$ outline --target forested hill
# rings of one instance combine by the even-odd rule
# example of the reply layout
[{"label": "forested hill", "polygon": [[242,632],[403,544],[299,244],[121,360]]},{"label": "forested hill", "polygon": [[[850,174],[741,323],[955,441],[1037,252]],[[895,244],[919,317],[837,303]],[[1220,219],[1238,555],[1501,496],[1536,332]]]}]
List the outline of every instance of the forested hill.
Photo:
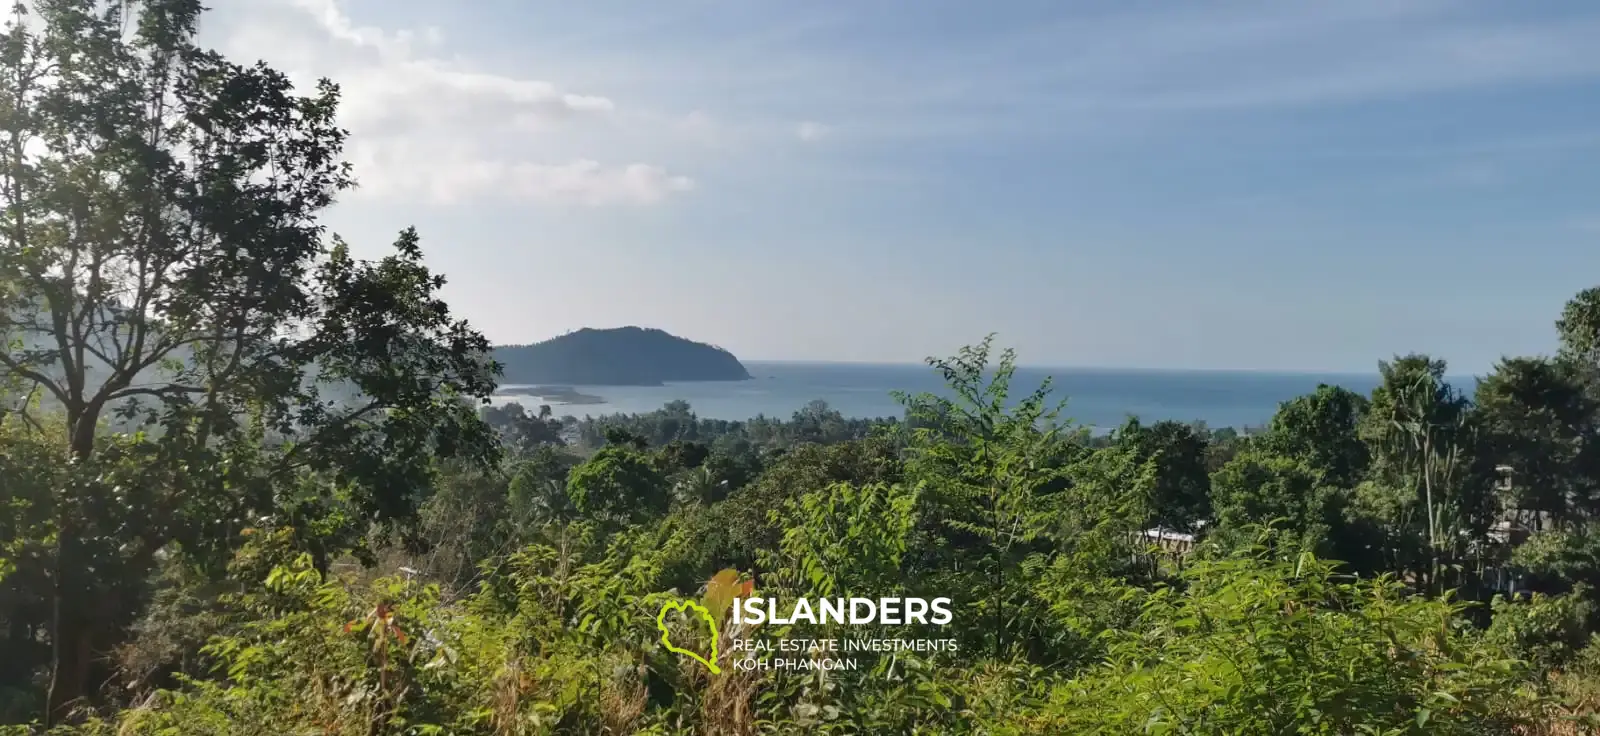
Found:
[{"label": "forested hill", "polygon": [[661,330],[630,326],[611,329],[586,328],[535,344],[495,347],[495,357],[504,367],[503,384],[638,385],[657,385],[673,381],[717,381],[750,379],[750,375],[737,358],[724,349],[675,336]]}]

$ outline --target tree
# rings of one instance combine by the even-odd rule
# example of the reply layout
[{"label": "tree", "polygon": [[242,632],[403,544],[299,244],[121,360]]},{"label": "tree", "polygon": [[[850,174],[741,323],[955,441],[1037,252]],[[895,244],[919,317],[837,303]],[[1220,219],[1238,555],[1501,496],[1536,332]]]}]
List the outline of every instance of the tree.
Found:
[{"label": "tree", "polygon": [[892,595],[905,589],[902,561],[913,535],[918,507],[916,488],[878,483],[862,486],[841,483],[811,490],[785,503],[784,516],[792,520],[777,550],[779,566],[793,566],[804,574],[796,577],[817,597],[832,597],[851,590],[882,591],[881,595]]},{"label": "tree", "polygon": [[643,451],[624,444],[613,444],[601,449],[586,461],[572,469],[567,484],[567,491],[576,509],[583,514],[615,522],[630,523],[656,517],[666,512],[670,503],[668,490],[651,457]]},{"label": "tree", "polygon": [[508,490],[512,512],[519,526],[529,527],[552,522],[564,523],[576,516],[571,497],[567,493],[567,482],[571,469],[579,463],[577,457],[551,447],[541,447],[526,455],[519,457],[509,471],[511,478]]},{"label": "tree", "polygon": [[[1439,581],[1442,565],[1456,557],[1469,538],[1483,538],[1492,510],[1492,497],[1483,478],[1473,476],[1470,453],[1475,444],[1470,402],[1445,381],[1446,362],[1415,354],[1380,363],[1381,383],[1372,393],[1370,408],[1362,421],[1361,436],[1372,452],[1375,484],[1370,489],[1394,495],[1392,530],[1410,533],[1414,527],[1425,540],[1427,559],[1419,578],[1431,591]],[[1413,511],[1421,511],[1420,526]]]},{"label": "tree", "polygon": [[1600,287],[1593,287],[1580,292],[1567,302],[1557,323],[1561,357],[1577,362],[1592,371],[1600,367]]},{"label": "tree", "polygon": [[710,447],[702,443],[675,440],[661,447],[656,454],[659,469],[665,475],[670,476],[680,472],[699,468],[706,463],[711,453]]},{"label": "tree", "polygon": [[1580,375],[1570,361],[1537,358],[1510,358],[1502,360],[1478,385],[1475,396],[1483,432],[1481,454],[1493,462],[1512,467],[1515,481],[1508,503],[1515,508],[1544,512],[1562,524],[1575,518],[1577,511],[1593,511],[1598,481],[1595,451],[1600,449],[1593,427],[1598,404],[1586,394]]},{"label": "tree", "polygon": [[521,452],[527,452],[542,446],[561,446],[566,443],[562,437],[563,427],[559,420],[551,418],[551,408],[547,405],[540,405],[537,415],[529,413],[520,403],[511,403],[501,406],[488,406],[483,408],[482,413],[485,422],[498,432],[504,444]]},{"label": "tree", "polygon": [[677,473],[673,482],[673,497],[681,503],[690,504],[709,505],[723,500],[728,493],[727,480],[719,480],[712,468],[702,466]]},{"label": "tree", "polygon": [[[730,492],[726,506],[730,534],[740,550],[740,558],[731,562],[758,564],[756,551],[775,549],[781,541],[784,530],[782,517],[771,514],[806,493],[839,484],[847,484],[859,487],[880,483],[893,484],[903,479],[903,467],[893,445],[886,438],[876,437],[827,445],[804,443],[774,461],[763,470],[758,469],[748,455],[713,454],[707,461],[707,468],[719,475],[719,482],[727,479]],[[755,476],[752,483],[742,482],[744,476]]]},{"label": "tree", "polygon": [[1254,450],[1237,456],[1214,475],[1211,481],[1213,505],[1216,511],[1219,529],[1237,531],[1261,525],[1273,525],[1290,536],[1300,548],[1326,555],[1339,553],[1336,547],[1337,533],[1342,527],[1342,512],[1347,499],[1339,489],[1322,485],[1321,475],[1303,460]]},{"label": "tree", "polygon": [[[71,470],[61,438],[47,436],[24,423],[18,414],[0,417],[0,691],[25,691],[39,667],[49,661],[49,649],[41,644],[39,633],[50,621],[51,602],[50,597],[49,538],[51,495],[69,479]],[[11,722],[13,705],[0,705],[0,722]]]},{"label": "tree", "polygon": [[1011,381],[1015,373],[1015,351],[1005,350],[991,369],[992,334],[976,346],[965,347],[950,359],[929,358],[928,363],[943,376],[952,396],[895,394],[907,409],[908,421],[919,424],[908,449],[907,473],[911,480],[927,483],[928,522],[941,539],[940,546],[966,559],[961,567],[983,577],[987,595],[974,606],[976,613],[992,622],[990,644],[997,655],[1007,651],[1013,643],[1007,635],[1008,623],[1016,618],[1007,608],[1011,600],[1025,596],[1012,572],[1043,538],[1053,518],[1048,512],[1064,493],[1064,438],[1057,423],[1061,405],[1049,405],[1049,380],[1011,406]]},{"label": "tree", "polygon": [[1600,583],[1600,528],[1591,523],[1576,525],[1567,529],[1547,531],[1533,536],[1513,551],[1511,561],[1517,570],[1524,573],[1523,586],[1536,592],[1562,594],[1570,592],[1581,584],[1593,592]]},{"label": "tree", "polygon": [[[308,96],[297,95],[286,76],[263,65],[243,67],[195,45],[199,0],[151,0],[141,3],[54,0],[38,4],[35,24],[21,7],[0,38],[0,196],[0,283],[5,285],[0,327],[10,345],[0,356],[0,375],[21,380],[60,417],[34,420],[61,436],[81,475],[52,502],[53,663],[47,716],[53,723],[87,690],[96,653],[112,645],[132,603],[104,579],[111,572],[142,580],[159,551],[178,541],[189,554],[226,547],[249,520],[274,511],[274,487],[299,471],[329,474],[368,520],[407,517],[434,455],[487,457],[493,447],[470,401],[493,391],[488,344],[435,296],[444,281],[423,266],[417,233],[404,230],[391,255],[377,262],[357,261],[338,237],[329,241],[315,217],[354,181],[340,155],[346,134],[334,124],[339,89],[325,80]],[[110,418],[146,433],[111,442],[100,430]]]},{"label": "tree", "polygon": [[1358,434],[1362,418],[1368,410],[1369,403],[1365,397],[1342,388],[1323,384],[1311,393],[1283,403],[1258,441],[1261,447],[1274,453],[1303,460],[1311,468],[1323,474],[1322,482],[1341,488],[1353,488],[1363,479],[1370,461],[1370,453]]},{"label": "tree", "polygon": [[412,564],[426,576],[460,589],[469,587],[478,572],[478,565],[485,560],[503,558],[521,541],[510,488],[513,478],[498,470],[451,463],[442,468],[432,493],[420,508],[417,526],[421,542],[417,562]]},{"label": "tree", "polygon": [[1211,517],[1210,482],[1207,468],[1208,438],[1189,425],[1173,421],[1160,421],[1145,428],[1137,419],[1129,419],[1117,433],[1117,441],[1134,449],[1137,459],[1154,463],[1154,480],[1149,503],[1153,521],[1156,525],[1177,530],[1192,531]]},{"label": "tree", "polygon": [[1224,428],[1208,431],[1208,442],[1206,466],[1209,473],[1214,473],[1232,459],[1250,446],[1256,436],[1244,434],[1233,428]]},{"label": "tree", "polygon": [[842,414],[821,400],[813,400],[793,415],[796,439],[802,442],[826,442],[844,439],[841,435],[847,424]]},{"label": "tree", "polygon": [[605,428],[604,435],[605,445],[612,447],[623,447],[641,451],[649,446],[647,438],[626,428],[613,426]]}]

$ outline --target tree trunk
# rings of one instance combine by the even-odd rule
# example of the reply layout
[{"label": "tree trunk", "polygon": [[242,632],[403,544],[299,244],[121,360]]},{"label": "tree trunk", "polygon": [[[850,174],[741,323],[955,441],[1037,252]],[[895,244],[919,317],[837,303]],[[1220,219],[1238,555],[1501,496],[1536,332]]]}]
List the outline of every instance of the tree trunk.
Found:
[{"label": "tree trunk", "polygon": [[70,554],[61,558],[67,562],[58,573],[81,577],[58,577],[52,632],[52,673],[46,711],[47,726],[58,725],[67,720],[76,706],[94,702],[100,686],[117,675],[108,655],[124,642],[139,601],[139,587],[152,570],[161,541],[152,539],[146,541],[137,552],[119,565],[108,565],[107,569],[115,569],[104,578],[95,578],[81,572],[88,569],[88,561],[80,554]]},{"label": "tree trunk", "polygon": [[52,638],[52,673],[48,695],[45,724],[47,728],[64,723],[74,707],[86,696],[93,662],[94,625],[91,618],[92,612],[82,601],[64,600],[65,596],[58,593],[56,597]]},{"label": "tree trunk", "polygon": [[[73,707],[87,695],[94,659],[97,616],[115,615],[113,611],[98,610],[96,603],[107,604],[111,601],[91,601],[88,592],[95,588],[85,574],[89,564],[81,548],[82,531],[78,527],[71,497],[58,501],[56,565],[52,601],[53,608],[51,634],[52,662],[45,721],[47,727],[62,723],[70,714]],[[69,442],[71,454],[76,462],[85,462],[93,456],[98,407],[69,408],[70,428]]]}]

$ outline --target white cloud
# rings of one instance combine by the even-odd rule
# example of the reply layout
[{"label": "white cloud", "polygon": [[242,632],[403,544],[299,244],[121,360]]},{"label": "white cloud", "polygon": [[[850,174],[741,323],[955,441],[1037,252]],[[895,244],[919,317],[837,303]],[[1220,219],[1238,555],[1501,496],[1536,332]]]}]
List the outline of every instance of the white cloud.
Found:
[{"label": "white cloud", "polygon": [[693,190],[694,180],[648,164],[608,166],[586,158],[555,164],[503,160],[482,156],[469,142],[394,140],[380,146],[357,147],[350,158],[358,170],[386,172],[383,176],[363,176],[359,192],[365,196],[392,199],[420,200],[446,205],[472,200],[523,200],[591,206],[657,204],[672,195]]},{"label": "white cloud", "polygon": [[[232,8],[222,43],[225,51],[242,59],[263,58],[292,76],[299,85],[327,76],[340,84],[343,95],[339,122],[352,132],[347,151],[361,183],[357,196],[443,204],[488,197],[589,205],[649,205],[693,188],[692,179],[645,162],[598,162],[587,157],[597,152],[567,140],[574,135],[602,133],[613,124],[618,105],[607,96],[565,89],[549,81],[486,71],[444,53],[442,34],[435,28],[391,30],[357,24],[337,0],[250,0]],[[597,145],[591,136],[581,144]]]},{"label": "white cloud", "polygon": [[796,129],[796,135],[800,140],[808,142],[814,142],[820,140],[830,132],[830,128],[820,123],[812,121],[806,121],[799,124]]},{"label": "white cloud", "polygon": [[[535,201],[660,203],[695,187],[668,185],[686,174],[710,181],[738,176],[779,185],[809,171],[839,177],[876,165],[913,179],[926,167],[848,159],[782,158],[785,147],[848,138],[853,147],[953,140],[969,146],[1011,146],[1028,136],[1058,147],[1189,133],[1186,124],[1225,111],[1239,118],[1314,106],[1410,100],[1421,95],[1600,77],[1600,56],[1588,41],[1600,26],[1600,13],[1503,21],[1486,12],[1493,0],[1352,0],[1324,5],[1235,0],[1202,6],[1149,4],[1019,14],[1015,21],[979,24],[957,37],[910,34],[894,17],[812,4],[768,4],[730,21],[749,32],[727,36],[699,27],[708,8],[673,3],[620,18],[601,3],[532,3],[519,10],[520,23],[534,29],[532,37],[454,22],[447,7],[400,0],[383,16],[345,10],[382,6],[353,0],[230,0],[213,13],[234,16],[225,50],[243,57],[263,57],[304,81],[326,74],[344,85],[344,117],[366,196],[447,201],[514,194]],[[601,164],[579,178],[596,186],[629,179],[630,164],[667,170],[632,198],[557,187],[526,187],[509,179],[519,170],[559,171],[590,159]],[[450,38],[421,22],[384,21],[418,12],[451,29]],[[1493,175],[1463,171],[1454,184],[1488,186]],[[1482,144],[1440,138],[1439,146]],[[361,24],[363,18],[392,24],[384,29]],[[848,27],[851,43],[831,43]]]}]

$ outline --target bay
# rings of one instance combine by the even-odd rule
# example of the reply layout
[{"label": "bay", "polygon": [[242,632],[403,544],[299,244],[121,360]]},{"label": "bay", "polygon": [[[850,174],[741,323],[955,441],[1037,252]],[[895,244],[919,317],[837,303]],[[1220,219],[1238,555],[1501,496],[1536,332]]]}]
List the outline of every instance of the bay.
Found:
[{"label": "bay", "polygon": [[[1146,420],[1201,421],[1212,427],[1256,427],[1265,424],[1282,402],[1314,390],[1320,384],[1337,385],[1367,396],[1380,380],[1378,374],[1292,373],[1242,371],[1154,370],[1018,367],[1013,382],[1013,397],[1020,397],[1053,376],[1053,398],[1067,400],[1064,415],[1079,424],[1102,430],[1119,425],[1130,415]],[[494,398],[495,404],[518,402],[530,408],[550,402],[556,416],[596,417],[609,414],[651,412],[672,401],[686,401],[701,417],[741,421],[760,415],[786,419],[813,400],[821,400],[848,418],[901,417],[904,409],[890,396],[892,391],[944,393],[942,377],[926,365],[745,361],[753,380],[729,382],[692,382],[650,387],[572,385],[576,392],[602,398],[601,403],[559,404],[528,395],[502,395]],[[1470,394],[1475,378],[1452,376],[1449,382]]]}]

